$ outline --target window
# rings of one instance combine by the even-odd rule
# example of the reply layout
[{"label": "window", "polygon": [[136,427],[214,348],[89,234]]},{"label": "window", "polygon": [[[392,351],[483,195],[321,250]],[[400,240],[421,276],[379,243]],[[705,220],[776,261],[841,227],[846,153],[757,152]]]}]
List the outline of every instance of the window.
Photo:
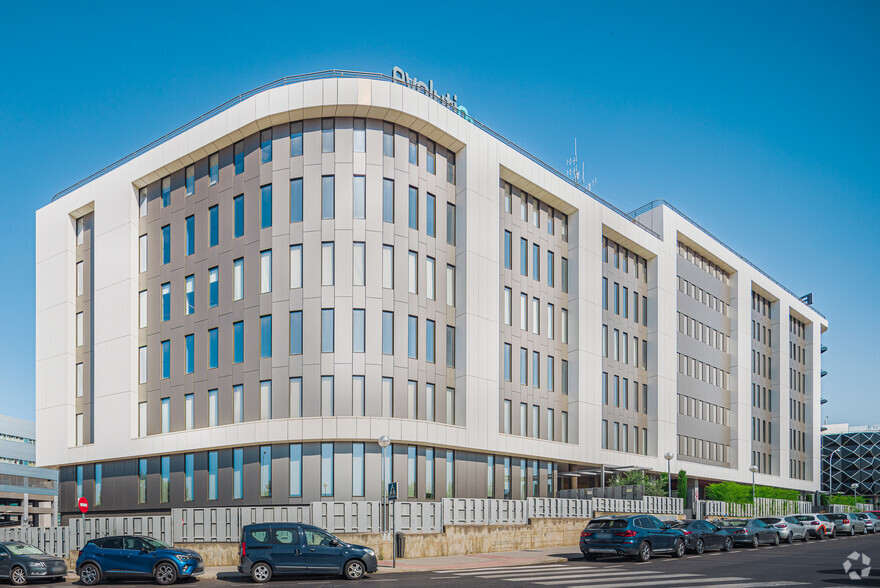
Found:
[{"label": "window", "polygon": [[392,311],[383,311],[382,320],[382,353],[386,355],[393,355],[393,336],[394,316]]},{"label": "window", "polygon": [[302,259],[302,244],[290,246],[290,288],[293,289],[302,287],[302,270],[303,266]]},{"label": "window", "polygon": [[548,408],[546,413],[547,417],[547,439],[552,441],[555,440],[554,421],[554,409]]},{"label": "window", "polygon": [[383,122],[383,155],[387,157],[394,157],[394,124],[389,122]]},{"label": "window", "polygon": [[511,242],[512,236],[510,231],[504,230],[504,265],[505,269],[511,269]]},{"label": "window", "polygon": [[219,241],[219,209],[217,204],[213,206],[209,207],[209,247],[217,246]]},{"label": "window", "polygon": [[190,196],[194,194],[195,182],[194,169],[194,165],[188,165],[185,170],[185,196]]},{"label": "window", "polygon": [[166,322],[170,320],[171,312],[171,306],[170,283],[165,283],[160,286],[161,296],[162,318],[162,322]]},{"label": "window", "polygon": [[218,328],[212,328],[208,330],[208,339],[209,343],[208,350],[208,368],[213,369],[218,367]]},{"label": "window", "polygon": [[418,135],[415,131],[410,131],[409,136],[408,159],[410,164],[418,165]]},{"label": "window", "polygon": [[385,178],[383,181],[383,222],[392,223],[394,222],[394,180]]},{"label": "window", "polygon": [[355,153],[364,153],[366,148],[366,120],[362,118],[355,118],[353,121],[353,149]]},{"label": "window", "polygon": [[563,395],[568,395],[569,390],[568,386],[569,382],[568,361],[566,360],[561,360],[561,391]]},{"label": "window", "polygon": [[456,154],[450,151],[447,154],[447,182],[452,184],[456,183]]},{"label": "window", "polygon": [[365,463],[364,457],[365,457],[364,443],[352,443],[352,496],[357,497],[363,497],[365,492],[365,482],[364,484],[365,471],[364,467]]},{"label": "window", "polygon": [[551,251],[547,251],[547,279],[549,287],[554,287],[554,253]]},{"label": "window", "polygon": [[427,257],[427,272],[426,278],[427,294],[427,299],[432,300],[436,300],[436,290],[435,259],[431,257]]},{"label": "window", "polygon": [[433,141],[427,140],[426,142],[427,164],[427,171],[432,174],[436,174],[436,145]]},{"label": "window", "polygon": [[76,363],[76,397],[83,397],[84,379],[84,363]]},{"label": "window", "polygon": [[209,286],[208,290],[209,294],[209,308],[213,308],[218,305],[219,291],[219,286],[218,282],[219,278],[219,270],[217,267],[209,268],[208,282]]},{"label": "window", "polygon": [[387,288],[392,289],[394,286],[394,248],[390,245],[383,245],[383,288]]},{"label": "window", "polygon": [[334,242],[324,242],[322,245],[322,286],[333,286],[335,283],[335,246]]},{"label": "window", "polygon": [[355,353],[365,353],[365,309],[353,309],[352,326],[352,351]]},{"label": "window", "polygon": [[271,468],[271,446],[260,446],[260,497],[271,497],[272,493],[271,482],[272,473]]},{"label": "window", "polygon": [[163,265],[170,263],[171,257],[171,229],[170,225],[166,225],[161,228],[162,242],[162,252],[163,250],[162,261]]},{"label": "window", "polygon": [[417,359],[418,355],[418,318],[415,316],[408,316],[408,343],[407,350],[408,358]]},{"label": "window", "polygon": [[520,403],[520,423],[519,434],[523,436],[528,436],[528,431],[527,420],[528,408],[526,403]]},{"label": "window", "polygon": [[554,362],[554,357],[548,355],[546,360],[547,366],[547,390],[551,392],[554,391],[554,381],[555,377]]},{"label": "window", "polygon": [[237,448],[233,450],[233,474],[232,479],[233,491],[232,495],[233,499],[241,499],[243,496],[243,449]]},{"label": "window", "polygon": [[561,261],[561,285],[563,293],[568,293],[568,260],[562,256]]},{"label": "window", "polygon": [[418,294],[418,254],[414,251],[408,251],[408,292],[412,294]]},{"label": "window", "polygon": [[185,395],[185,430],[192,430],[194,427],[194,395],[191,393]]},{"label": "window", "polygon": [[520,348],[520,385],[528,385],[528,380],[527,376],[528,374],[528,351],[524,348]]},{"label": "window", "polygon": [[602,356],[606,358],[608,357],[608,325],[602,325],[602,339],[601,343],[602,345]]},{"label": "window", "polygon": [[244,172],[244,141],[240,141],[235,143],[233,147],[234,171],[236,176]]},{"label": "window", "polygon": [[241,300],[243,298],[244,280],[243,271],[244,259],[242,258],[234,259],[233,266],[233,301]]},{"label": "window", "polygon": [[242,363],[244,360],[244,321],[233,322],[233,363]]},{"label": "window", "polygon": [[628,310],[629,306],[628,299],[629,301],[629,293],[627,287],[623,287],[623,293],[622,297],[623,307],[623,317],[628,319],[629,314]]},{"label": "window", "polygon": [[290,223],[302,222],[303,218],[303,178],[297,178],[290,181]]},{"label": "window", "polygon": [[233,198],[233,234],[235,239],[244,235],[244,216],[245,212],[244,207],[244,195],[240,195]]},{"label": "window", "polygon": [[334,309],[330,308],[321,310],[321,349],[322,353],[332,353],[335,347],[334,336],[335,320]]},{"label": "window", "polygon": [[520,247],[520,273],[524,276],[528,276],[528,243],[525,238],[521,238]]},{"label": "window", "polygon": [[147,459],[142,458],[138,460],[138,503],[142,504],[146,503],[147,497]]},{"label": "window", "polygon": [[426,383],[426,420],[433,422],[435,421],[435,404],[436,400],[435,395],[435,386],[431,383]]},{"label": "window", "polygon": [[430,363],[435,363],[435,321],[428,319],[426,322],[426,360]]},{"label": "window", "polygon": [[455,415],[455,389],[447,386],[446,393],[446,423],[451,425],[455,425],[456,418]]},{"label": "window", "polygon": [[355,416],[365,416],[365,377],[361,375],[355,375],[353,378],[352,403],[352,414]]},{"label": "window", "polygon": [[243,385],[233,385],[233,423],[241,423],[244,419],[244,410]]},{"label": "window", "polygon": [[139,207],[139,217],[142,218],[147,216],[148,212],[148,199],[147,188],[141,188],[139,192],[139,197],[138,201]]},{"label": "window", "polygon": [[512,321],[512,313],[511,309],[512,303],[512,292],[509,287],[505,287],[503,297],[504,295],[503,302],[504,324],[507,325],[511,325]]},{"label": "window", "polygon": [[267,228],[272,226],[272,184],[261,186],[261,228]]},{"label": "window", "polygon": [[538,351],[532,351],[532,385],[535,389],[540,387],[540,355]]},{"label": "window", "polygon": [[185,315],[192,315],[195,311],[194,275],[185,276]]},{"label": "window", "polygon": [[219,153],[215,153],[209,156],[209,181],[210,185],[215,185],[219,180]]},{"label": "window", "polygon": [[322,119],[322,133],[321,137],[322,141],[322,153],[333,153],[335,149],[335,134],[334,132],[335,128],[334,119],[330,118]]},{"label": "window", "polygon": [[147,290],[139,291],[139,328],[143,328],[147,327],[148,321],[148,303]]},{"label": "window", "polygon": [[331,175],[326,176],[322,176],[322,219],[333,219],[335,216],[335,177]]},{"label": "window", "polygon": [[547,308],[547,334],[549,339],[554,339],[555,335],[554,330],[554,312],[555,308],[553,304],[548,303]]},{"label": "window", "polygon": [[447,305],[454,307],[455,305],[455,266],[447,265],[446,278],[446,291]]},{"label": "window", "polygon": [[76,263],[76,292],[77,296],[83,295],[84,291],[84,262],[81,261]]},{"label": "window", "polygon": [[79,311],[76,315],[76,345],[81,347],[84,343],[84,313]]},{"label": "window", "polygon": [[166,177],[161,180],[162,204],[162,208],[169,206],[171,202],[171,194],[170,177]]},{"label": "window", "polygon": [[139,384],[145,384],[147,381],[147,346],[140,346],[139,349]]},{"label": "window", "polygon": [[450,498],[454,497],[454,450],[446,450],[446,497]]},{"label": "window", "polygon": [[536,298],[532,298],[532,307],[531,311],[532,317],[532,332],[535,334],[540,334],[540,301]]},{"label": "window", "polygon": [[614,384],[613,394],[614,404],[615,407],[620,407],[620,377],[617,375],[615,375],[613,380]]},{"label": "window", "polygon": [[188,256],[193,255],[195,251],[195,217],[192,215],[185,218],[185,255]]},{"label": "window", "polygon": [[425,453],[425,466],[426,470],[425,483],[425,491],[426,499],[433,499],[435,494],[434,473],[434,448],[426,448]]},{"label": "window", "polygon": [[503,369],[504,379],[506,381],[511,381],[511,363],[512,347],[510,343],[505,343],[504,346]]},{"label": "window", "polygon": [[260,358],[270,358],[272,355],[272,315],[265,315],[260,317]]},{"label": "window", "polygon": [[161,341],[161,375],[162,379],[166,379],[170,378],[170,340]]},{"label": "window", "polygon": [[161,422],[161,433],[170,433],[170,398],[161,398],[160,410]]},{"label": "window", "polygon": [[219,425],[219,413],[217,389],[208,390],[208,425],[212,427]]},{"label": "window", "polygon": [[303,125],[302,121],[292,122],[290,126],[290,156],[294,157],[303,155]]},{"label": "window", "polygon": [[82,413],[78,413],[76,416],[76,421],[75,425],[76,429],[75,433],[76,437],[75,441],[77,446],[82,446],[84,443],[84,418]]},{"label": "window", "polygon": [[267,420],[272,418],[272,391],[271,380],[260,381],[260,420]]},{"label": "window", "polygon": [[528,222],[528,195],[524,193],[521,194],[520,202],[521,220]]},{"label": "window", "polygon": [[538,244],[533,243],[532,248],[532,277],[536,280],[540,280],[540,249]]},{"label": "window", "polygon": [[520,329],[528,331],[528,297],[525,293],[521,293],[520,298]]},{"label": "window", "polygon": [[190,374],[194,373],[194,334],[185,335],[185,373]]},{"label": "window", "polygon": [[410,229],[418,230],[418,188],[409,185],[408,212],[408,225]]},{"label": "window", "polygon": [[139,237],[139,272],[142,273],[147,271],[148,267],[148,235],[144,234]]},{"label": "window", "polygon": [[355,175],[353,178],[352,203],[354,219],[365,219],[366,209],[366,199],[365,176],[361,175]]},{"label": "window", "polygon": [[456,244],[456,209],[455,204],[447,203],[447,244],[448,244],[454,247]]},{"label": "window", "polygon": [[562,443],[569,443],[568,426],[568,412],[563,411],[561,415],[562,419],[561,428],[562,426]]},{"label": "window", "polygon": [[436,212],[435,207],[435,196],[429,193],[427,194],[426,219],[426,225],[427,235],[431,237],[435,237],[435,231],[436,227],[435,216]]},{"label": "window", "polygon": [[507,434],[511,434],[511,402],[509,399],[505,399],[503,402],[502,431],[503,433]]},{"label": "window", "polygon": [[95,506],[100,506],[102,503],[102,464],[95,464]]},{"label": "window", "polygon": [[380,416],[387,417],[393,417],[393,378],[384,377],[382,378],[381,401],[381,412]]},{"label": "window", "polygon": [[447,367],[455,368],[455,327],[447,325],[446,330],[446,363]]},{"label": "window", "polygon": [[532,405],[532,414],[531,418],[532,424],[532,437],[536,438],[540,438],[540,430],[539,417],[540,409],[538,405]]}]

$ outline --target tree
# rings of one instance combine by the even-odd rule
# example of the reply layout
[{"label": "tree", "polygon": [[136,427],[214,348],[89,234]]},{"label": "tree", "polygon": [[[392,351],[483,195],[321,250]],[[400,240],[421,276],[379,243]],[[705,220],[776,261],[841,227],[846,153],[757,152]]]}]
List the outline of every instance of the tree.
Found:
[{"label": "tree", "polygon": [[687,500],[687,476],[686,471],[683,469],[678,472],[677,481],[677,494],[680,499]]}]

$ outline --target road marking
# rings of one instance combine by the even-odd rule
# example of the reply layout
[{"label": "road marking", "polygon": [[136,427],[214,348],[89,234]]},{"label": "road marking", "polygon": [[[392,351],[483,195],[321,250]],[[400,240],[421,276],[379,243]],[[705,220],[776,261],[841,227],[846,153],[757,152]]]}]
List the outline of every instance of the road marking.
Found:
[{"label": "road marking", "polygon": [[[541,580],[543,581],[537,583],[549,585],[558,584],[567,584],[573,580],[584,580],[588,579],[592,581],[598,578],[621,579],[633,577],[636,579],[650,579],[656,577],[668,577],[667,575],[656,572],[651,572],[647,571],[637,572],[628,571],[626,572],[598,572],[586,574],[580,572],[558,573],[538,575],[524,576],[511,575],[507,577],[490,576],[492,577],[479,576],[479,578],[517,582],[527,582]],[[688,574],[689,577],[694,574]]]},{"label": "road marking", "polygon": [[523,570],[526,569],[534,570],[539,569],[562,568],[567,568],[567,565],[559,563],[559,564],[534,565],[504,566],[495,566],[479,568],[463,568],[455,570],[435,570],[434,573],[449,574],[458,574],[464,572],[472,572],[487,571],[509,569]]},{"label": "road marking", "polygon": [[[668,578],[677,578],[673,584],[692,584],[702,582],[710,579],[705,577],[693,578],[681,578],[680,576],[673,575],[669,576],[664,576],[664,579],[655,581],[643,582],[639,581],[634,583],[630,582],[626,584],[627,587],[640,586],[651,586],[666,585],[670,584]],[[713,586],[717,586],[719,582],[732,582],[746,580],[750,578],[734,577],[724,577],[711,579]],[[617,588],[621,584],[598,584],[588,583],[586,584],[569,584],[573,588],[577,586],[589,586],[592,588]]]},{"label": "road marking", "polygon": [[[767,587],[792,586],[799,585],[804,585],[808,584],[804,582],[782,581],[770,582],[756,581],[755,582],[751,582],[731,584],[725,584],[723,588],[748,588],[756,586]],[[715,588],[715,584],[706,584],[708,585],[693,587],[696,588]]]},{"label": "road marking", "polygon": [[[695,574],[676,574],[670,575],[657,572],[620,572],[616,573],[592,575],[586,578],[581,578],[584,583],[571,582],[575,578],[563,579],[548,579],[547,581],[533,582],[536,584],[550,586],[558,585],[575,586],[592,586],[595,581],[599,578],[612,581],[627,581],[630,577],[635,581],[650,581],[661,578],[664,579],[661,584],[672,578],[689,578],[695,582],[703,582],[709,580],[706,576]],[[628,582],[627,585],[635,585]]]}]

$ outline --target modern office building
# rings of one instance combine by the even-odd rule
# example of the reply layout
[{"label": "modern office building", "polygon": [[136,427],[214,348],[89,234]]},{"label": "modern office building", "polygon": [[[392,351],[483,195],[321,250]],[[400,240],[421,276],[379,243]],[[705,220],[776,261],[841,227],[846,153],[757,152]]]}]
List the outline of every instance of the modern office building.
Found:
[{"label": "modern office building", "polygon": [[835,494],[842,494],[848,496],[858,496],[861,502],[880,504],[880,425],[866,426],[852,426],[845,424],[828,424],[824,429],[821,440],[821,461],[822,465],[821,480],[821,490]]},{"label": "modern office building", "polygon": [[[559,490],[596,485],[596,467],[667,471],[666,452],[674,452],[673,470],[686,469],[691,479],[751,481],[750,465],[758,465],[757,483],[813,491],[819,486],[820,338],[828,323],[818,312],[664,201],[625,214],[471,118],[450,99],[405,76],[328,72],[283,80],[234,100],[58,195],[36,214],[38,463],[60,469],[60,509],[73,514],[77,497],[84,494],[96,512],[157,512],[180,506],[272,505],[378,498],[382,467],[399,484],[401,499],[552,496]],[[393,442],[383,461],[376,440],[383,434]]]},{"label": "modern office building", "polygon": [[23,524],[35,526],[46,526],[54,523],[57,516],[58,471],[53,469],[36,468],[36,446],[35,423],[0,415],[0,526],[18,526]]}]

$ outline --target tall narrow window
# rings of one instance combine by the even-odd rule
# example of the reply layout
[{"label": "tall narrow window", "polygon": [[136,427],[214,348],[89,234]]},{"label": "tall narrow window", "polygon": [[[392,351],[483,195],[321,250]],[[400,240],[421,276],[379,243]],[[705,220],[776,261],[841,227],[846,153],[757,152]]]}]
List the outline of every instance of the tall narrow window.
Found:
[{"label": "tall narrow window", "polygon": [[83,397],[84,393],[84,363],[76,363],[76,397]]},{"label": "tall narrow window", "polygon": [[426,499],[433,499],[435,495],[434,472],[434,458],[435,454],[433,448],[426,448],[425,453],[425,495]]},{"label": "tall narrow window", "polygon": [[335,128],[334,119],[330,118],[322,119],[322,153],[333,153],[335,149]]},{"label": "tall narrow window", "polygon": [[219,153],[215,153],[209,156],[209,181],[210,185],[214,185],[218,183],[219,179]]},{"label": "tall narrow window", "polygon": [[332,497],[334,493],[334,443],[321,443],[321,497]]},{"label": "tall narrow window", "polygon": [[504,343],[503,354],[503,376],[505,381],[511,381],[511,374],[512,346],[508,343]]},{"label": "tall narrow window", "polygon": [[148,303],[147,290],[139,291],[139,328],[143,328],[147,327],[148,321]]},{"label": "tall narrow window", "polygon": [[353,121],[353,151],[356,153],[364,153],[366,149],[366,120],[362,118],[355,118]]},{"label": "tall narrow window", "polygon": [[383,181],[383,203],[382,207],[383,213],[383,222],[392,223],[394,222],[394,180],[385,178]]},{"label": "tall narrow window", "polygon": [[289,378],[289,416],[292,418],[298,418],[302,417],[302,377]]},{"label": "tall narrow window", "polygon": [[160,406],[161,410],[160,412],[161,422],[161,433],[170,433],[170,398],[162,398]]},{"label": "tall narrow window", "polygon": [[139,384],[145,384],[147,381],[147,346],[140,346],[139,349],[139,367],[138,371],[139,379]]},{"label": "tall narrow window", "polygon": [[233,149],[233,154],[235,176],[244,172],[244,141],[239,141],[234,144]]},{"label": "tall narrow window", "polygon": [[244,360],[244,321],[233,322],[233,363],[242,363]]},{"label": "tall narrow window", "polygon": [[436,300],[436,280],[435,259],[429,256],[426,259],[427,270],[426,273],[426,286],[427,290],[426,295],[429,300]]},{"label": "tall narrow window", "polygon": [[272,250],[260,251],[260,293],[268,293],[272,291]]},{"label": "tall narrow window", "polygon": [[426,400],[425,404],[426,410],[426,420],[433,422],[436,420],[435,413],[436,400],[435,393],[435,385],[432,383],[426,383]]},{"label": "tall narrow window", "polygon": [[208,339],[209,343],[208,348],[208,368],[213,369],[218,367],[219,360],[218,356],[219,354],[218,350],[219,346],[218,337],[218,328],[213,328],[208,330]]},{"label": "tall narrow window", "polygon": [[551,251],[547,251],[547,279],[549,287],[554,287],[554,253]]},{"label": "tall narrow window", "polygon": [[241,300],[243,298],[244,282],[244,277],[243,273],[244,267],[244,258],[238,258],[233,261],[233,301]]},{"label": "tall narrow window", "polygon": [[448,244],[454,247],[456,244],[456,209],[455,205],[451,203],[447,203],[447,244]]},{"label": "tall narrow window", "polygon": [[408,358],[414,359],[418,359],[418,317],[414,316],[408,316],[408,343],[407,348]]},{"label": "tall narrow window", "polygon": [[272,418],[272,391],[271,380],[260,381],[260,420],[268,420]]},{"label": "tall narrow window", "polygon": [[428,236],[435,237],[435,230],[436,226],[435,217],[436,210],[435,196],[429,193],[428,192],[426,199],[426,229]]},{"label": "tall narrow window", "polygon": [[428,173],[436,174],[436,144],[432,141],[428,140],[430,141],[426,141],[426,146],[427,160],[426,165]]},{"label": "tall narrow window", "polygon": [[409,140],[408,155],[409,163],[414,165],[418,165],[418,133],[411,131],[409,133]]},{"label": "tall narrow window", "polygon": [[540,301],[536,298],[532,298],[532,332],[535,334],[540,334]]},{"label": "tall narrow window", "polygon": [[353,192],[352,196],[353,218],[356,219],[365,219],[366,211],[366,197],[365,176],[361,175],[355,175],[353,178]]},{"label": "tall narrow window", "polygon": [[290,157],[303,156],[303,124],[301,120],[296,122],[292,122],[290,126]]},{"label": "tall narrow window", "polygon": [[524,348],[520,348],[520,384],[524,386],[528,384],[528,351]]},{"label": "tall narrow window", "polygon": [[363,497],[365,493],[365,486],[364,482],[365,472],[365,456],[364,443],[352,443],[352,497]]},{"label": "tall narrow window", "polygon": [[394,285],[394,249],[392,245],[383,245],[383,288],[393,289]]},{"label": "tall narrow window", "polygon": [[352,412],[353,416],[365,416],[365,377],[361,375],[353,375],[352,402]]},{"label": "tall narrow window", "polygon": [[547,333],[549,339],[554,339],[554,305],[548,303],[547,308],[547,323],[546,327]]},{"label": "tall narrow window", "polygon": [[102,464],[98,463],[100,464],[95,464],[95,506],[100,506],[102,503]]},{"label": "tall narrow window", "polygon": [[262,130],[260,134],[261,148],[261,163],[268,163],[272,161],[272,128]]},{"label": "tall narrow window", "polygon": [[334,389],[334,376],[321,376],[321,416],[334,416],[335,412]]},{"label": "tall narrow window", "polygon": [[412,294],[418,294],[418,253],[414,251],[408,251],[408,292]]},{"label": "tall narrow window", "polygon": [[456,425],[455,405],[455,389],[447,386],[446,393],[446,423],[452,425]]},{"label": "tall narrow window", "polygon": [[568,396],[569,390],[568,386],[569,382],[568,361],[563,359],[561,362],[561,393]]},{"label": "tall narrow window", "polygon": [[446,278],[446,291],[447,305],[454,307],[455,305],[455,293],[456,281],[455,266],[447,265]]},{"label": "tall narrow window", "polygon": [[244,236],[244,216],[245,212],[244,207],[244,195],[240,195],[233,198],[233,236],[236,238]]},{"label": "tall narrow window", "polygon": [[303,178],[295,178],[290,181],[290,222],[293,223],[302,222],[303,218]]},{"label": "tall narrow window", "polygon": [[233,423],[241,423],[244,419],[244,408],[243,385],[233,385]]},{"label": "tall narrow window", "polygon": [[389,417],[393,416],[393,378],[384,377],[382,378],[381,399],[381,416],[385,417]]},{"label": "tall narrow window", "polygon": [[567,309],[562,308],[561,311],[561,342],[568,345],[569,339],[569,334],[568,313]]},{"label": "tall narrow window", "polygon": [[561,288],[564,293],[568,293],[568,260],[562,256],[561,261]]},{"label": "tall narrow window", "polygon": [[532,385],[535,389],[540,387],[540,353],[537,351],[532,351]]},{"label": "tall narrow window", "polygon": [[418,230],[418,188],[409,185],[408,212],[408,225],[410,229]]},{"label": "tall narrow window", "polygon": [[171,259],[171,229],[170,225],[166,225],[161,228],[162,242],[162,264],[164,265],[170,263]]},{"label": "tall narrow window", "polygon": [[148,235],[144,234],[139,237],[139,272],[142,273],[146,272],[148,268]]},{"label": "tall narrow window", "polygon": [[540,249],[539,244],[533,243],[532,248],[532,277],[536,280],[540,280]]},{"label": "tall narrow window", "polygon": [[407,498],[416,498],[416,446],[407,446]]},{"label": "tall narrow window", "polygon": [[352,326],[352,351],[355,353],[365,353],[365,309],[353,309]]},{"label": "tall narrow window", "polygon": [[233,488],[232,497],[234,499],[241,499],[243,496],[244,483],[243,478],[243,449],[239,448],[235,448],[233,451],[233,467],[232,484]]},{"label": "tall narrow window", "polygon": [[335,320],[334,313],[334,309],[321,309],[321,349],[322,353],[332,353],[335,347],[334,340],[334,324]]},{"label": "tall narrow window", "polygon": [[456,154],[450,151],[447,154],[447,182],[454,185],[456,182]]},{"label": "tall narrow window", "polygon": [[410,379],[407,384],[407,418],[412,419],[416,419],[418,414],[418,382]]},{"label": "tall narrow window", "polygon": [[218,305],[219,295],[219,268],[213,267],[209,268],[208,277],[208,289],[209,299],[208,303],[209,308],[213,308]]},{"label": "tall narrow window", "polygon": [[302,287],[303,281],[303,246],[300,244],[290,246],[290,288],[293,289]]},{"label": "tall narrow window", "polygon": [[162,379],[166,379],[170,378],[171,359],[170,346],[170,340],[161,341],[161,375]]},{"label": "tall narrow window", "polygon": [[272,493],[271,474],[272,467],[271,446],[260,446],[260,497],[271,497]]},{"label": "tall narrow window", "polygon": [[393,355],[393,338],[394,316],[392,311],[383,311],[382,316],[382,353],[386,355]]},{"label": "tall narrow window", "polygon": [[171,316],[171,298],[170,283],[165,283],[160,286],[161,298],[162,322],[167,322]]},{"label": "tall narrow window", "polygon": [[76,293],[78,297],[84,294],[84,262],[81,261],[76,263]]},{"label": "tall narrow window", "polygon": [[185,335],[185,373],[190,374],[194,373],[194,355],[195,351],[194,346],[194,334]]},{"label": "tall narrow window", "polygon": [[272,355],[272,315],[265,315],[260,317],[260,358],[270,358]]},{"label": "tall narrow window", "polygon": [[505,399],[503,402],[502,431],[503,433],[507,434],[511,434],[511,402],[509,399]]},{"label": "tall narrow window", "polygon": [[269,184],[261,187],[261,228],[267,228],[272,226],[272,185]]},{"label": "tall narrow window", "polygon": [[75,428],[75,441],[77,446],[82,446],[84,443],[84,418],[82,413],[77,413],[75,419],[76,417]]},{"label": "tall narrow window", "polygon": [[505,287],[503,293],[503,303],[504,325],[512,325],[512,292],[509,287]]},{"label": "tall narrow window", "polygon": [[194,280],[194,275],[185,276],[185,315],[192,315],[195,311],[195,303]]},{"label": "tall narrow window", "polygon": [[322,176],[322,196],[321,200],[322,204],[322,219],[333,219],[335,216],[335,177],[331,175],[326,176]]},{"label": "tall narrow window", "polygon": [[194,486],[194,453],[189,453],[185,454],[184,463],[184,482],[185,480],[184,489],[184,501],[194,501],[194,492],[193,494]]},{"label": "tall narrow window", "polygon": [[190,196],[194,194],[195,190],[195,174],[194,165],[186,166],[185,175],[185,195]]},{"label": "tall narrow window", "polygon": [[302,355],[302,331],[303,327],[302,322],[302,311],[290,311],[290,355]]},{"label": "tall narrow window", "polygon": [[138,503],[143,504],[147,502],[147,459],[141,457],[138,461]]},{"label": "tall narrow window", "polygon": [[217,246],[219,242],[219,208],[217,204],[213,206],[209,207],[209,247]]},{"label": "tall narrow window", "polygon": [[185,430],[192,430],[194,427],[194,395],[191,393],[185,395]]},{"label": "tall narrow window", "polygon": [[454,497],[454,450],[446,450],[446,497],[450,498]]},{"label": "tall narrow window", "polygon": [[139,192],[139,217],[142,218],[147,216],[148,212],[148,197],[147,188],[141,188]]},{"label": "tall narrow window", "polygon": [[551,392],[554,391],[555,370],[554,367],[554,357],[549,355],[548,355],[546,360],[547,382],[547,390]]},{"label": "tall narrow window", "polygon": [[528,242],[525,238],[521,238],[520,245],[520,272],[522,276],[528,276]]},{"label": "tall narrow window", "polygon": [[447,325],[446,330],[446,363],[447,367],[455,368],[455,327]]},{"label": "tall narrow window", "polygon": [[435,321],[428,319],[426,322],[426,360],[430,363],[435,363]]},{"label": "tall narrow window", "polygon": [[166,177],[161,180],[162,202],[162,208],[169,206],[171,203],[171,190],[170,177]]},{"label": "tall narrow window", "polygon": [[390,157],[394,157],[394,124],[389,122],[383,122],[383,156]]},{"label": "tall narrow window", "polygon": [[511,244],[512,235],[510,231],[505,230],[504,233],[503,251],[504,253],[504,265],[505,269],[511,269],[512,265],[512,261],[511,258],[512,254],[511,249],[512,245]]},{"label": "tall narrow window", "polygon": [[208,390],[208,425],[211,427],[217,426],[219,422],[218,389]]},{"label": "tall narrow window", "polygon": [[76,314],[76,345],[81,347],[84,343],[84,312],[80,312]]}]

